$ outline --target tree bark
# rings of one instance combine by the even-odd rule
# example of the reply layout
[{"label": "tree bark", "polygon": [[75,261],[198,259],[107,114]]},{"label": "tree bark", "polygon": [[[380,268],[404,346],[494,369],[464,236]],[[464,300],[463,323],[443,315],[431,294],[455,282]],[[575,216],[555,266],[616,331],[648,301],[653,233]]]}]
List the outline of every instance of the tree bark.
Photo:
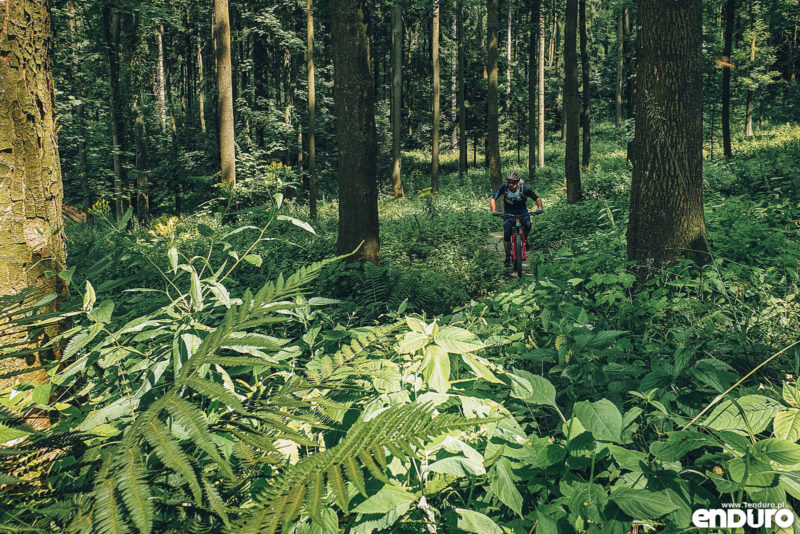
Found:
[{"label": "tree bark", "polygon": [[196,42],[196,50],[198,73],[198,84],[199,88],[198,100],[199,122],[200,122],[201,132],[205,134],[207,129],[205,118],[206,83],[204,72],[204,64],[202,52],[202,46],[199,38]]},{"label": "tree bark", "polygon": [[163,26],[159,26],[155,33],[155,37],[157,49],[156,82],[156,96],[162,133],[166,133],[166,117],[165,94],[164,65]]},{"label": "tree bark", "polygon": [[220,153],[222,181],[232,185],[236,184],[234,122],[233,109],[230,27],[228,8],[228,0],[214,0],[214,39],[216,54],[218,86],[218,102]]},{"label": "tree bark", "polygon": [[440,88],[441,84],[439,66],[439,0],[433,0],[432,39],[432,59],[433,81],[433,104],[432,147],[431,178],[431,183],[432,193],[438,193],[439,161],[439,140],[440,118]]},{"label": "tree bark", "polygon": [[458,54],[458,94],[457,98],[458,118],[459,175],[464,175],[467,171],[468,164],[466,122],[465,93],[465,66],[464,43],[464,27],[463,0],[457,0],[457,27],[456,34]]},{"label": "tree bark", "polygon": [[536,154],[537,140],[536,138],[538,117],[536,111],[536,101],[538,97],[537,88],[537,83],[538,65],[537,65],[539,42],[537,37],[540,0],[535,0],[530,4],[529,37],[528,100],[528,180],[532,183],[536,183]]},{"label": "tree bark", "polygon": [[337,250],[339,254],[349,253],[360,247],[350,260],[379,262],[379,233],[376,172],[377,138],[374,114],[374,89],[370,66],[370,42],[366,20],[370,0],[330,0],[334,69],[334,89],[339,157],[339,227]]},{"label": "tree bark", "polygon": [[307,0],[307,72],[309,128],[308,133],[308,147],[309,161],[308,165],[309,179],[309,213],[311,218],[316,220],[317,216],[317,193],[316,170],[315,125],[316,103],[314,56],[314,29],[313,6],[312,0]]},{"label": "tree bark", "polygon": [[512,22],[513,0],[507,0],[508,5],[507,16],[506,41],[506,76],[505,99],[504,106],[506,111],[510,110],[511,102],[512,70]]},{"label": "tree bark", "polygon": [[617,27],[617,52],[618,56],[617,61],[616,80],[615,123],[616,133],[619,138],[621,132],[622,118],[622,100],[623,82],[624,60],[624,46],[623,23],[623,15],[621,12]]},{"label": "tree bark", "polygon": [[103,7],[106,52],[109,66],[110,102],[110,109],[112,132],[112,152],[114,176],[113,186],[114,192],[114,209],[116,220],[120,220],[123,215],[123,189],[127,180],[125,168],[122,163],[122,155],[124,151],[124,128],[121,114],[122,110],[119,79],[120,69],[119,47],[120,41],[120,26],[119,13],[110,4]]},{"label": "tree bark", "polygon": [[627,240],[628,259],[637,262],[635,270],[639,281],[651,277],[678,257],[686,256],[703,262],[707,257],[702,191],[702,39],[701,0],[638,0],[639,27],[634,101],[635,135],[631,148],[632,176],[630,213]]},{"label": "tree bark", "polygon": [[579,122],[580,116],[577,71],[577,57],[576,44],[578,0],[567,0],[564,33],[564,52],[565,70],[564,93],[565,127],[566,131],[565,164],[566,198],[568,203],[575,203],[580,201],[582,196],[580,175],[579,152]]},{"label": "tree bark", "polygon": [[[451,110],[450,123],[451,127],[450,152],[458,150],[458,137],[457,133],[458,113],[458,83],[457,79],[458,67],[458,40],[457,38],[458,32],[457,12],[452,21],[451,28],[451,38],[455,38],[456,42],[452,50],[451,59],[451,70],[450,77],[451,81],[450,94]],[[459,8],[456,5],[456,10]]]},{"label": "tree bark", "polygon": [[545,163],[544,151],[545,131],[545,30],[544,0],[539,0],[539,8],[538,12],[539,22],[539,29],[538,74],[537,73],[538,83],[538,167],[544,167]]},{"label": "tree bark", "polygon": [[497,188],[502,184],[501,171],[501,160],[499,142],[498,91],[498,8],[499,0],[487,0],[487,58],[488,92],[487,99],[488,103],[487,118],[487,159],[492,187]]},{"label": "tree bark", "polygon": [[586,10],[586,0],[580,0],[579,5],[580,46],[582,81],[582,99],[583,105],[581,121],[582,131],[582,167],[587,170],[590,164],[591,146],[590,132],[591,128],[590,103],[591,99],[590,82],[590,70],[588,49]]},{"label": "tree bark", "polygon": [[[46,276],[46,271],[59,271],[65,268],[65,246],[62,228],[62,204],[63,192],[56,134],[54,92],[51,74],[52,60],[52,23],[48,3],[39,1],[19,0],[0,4],[0,133],[0,225],[0,296],[19,295],[26,287],[35,286],[42,292],[33,298],[37,300],[44,294],[65,292],[58,276]],[[0,359],[0,389],[26,382],[41,383],[48,381],[48,374],[41,366],[48,357],[42,352],[35,352],[27,356]],[[0,337],[0,345],[8,348],[20,343],[20,350],[36,347],[28,345],[26,333],[14,328],[4,328]],[[58,332],[56,326],[48,329],[36,342],[44,343]],[[42,418],[31,422],[37,429],[48,426],[48,419]],[[46,311],[55,311],[55,305],[51,303]]]},{"label": "tree bark", "polygon": [[[747,90],[746,100],[745,133],[746,137],[753,137],[753,90]],[[754,31],[751,43],[750,52],[750,60],[751,66],[755,61],[756,39],[756,35]]]},{"label": "tree bark", "polygon": [[141,224],[146,224],[149,218],[148,171],[148,159],[144,115],[142,107],[142,96],[140,92],[135,98],[133,104],[133,109],[135,114],[134,133],[136,148],[135,167],[136,165],[136,211],[137,217]]},{"label": "tree bark", "polygon": [[392,156],[393,160],[392,173],[393,192],[396,199],[404,196],[402,180],[401,145],[401,133],[402,127],[401,123],[402,89],[402,46],[403,42],[402,25],[402,7],[398,1],[392,8],[392,99],[391,113],[392,131]]},{"label": "tree bark", "polygon": [[84,210],[88,215],[88,211],[92,204],[91,199],[91,193],[87,176],[85,106],[83,102],[86,94],[81,76],[79,75],[80,69],[77,44],[77,20],[75,12],[75,5],[73,0],[68,0],[67,5],[69,17],[71,56],[71,69],[70,76],[73,82],[80,85],[80,93],[81,101],[75,107],[75,120],[78,137],[77,145],[78,155],[78,179],[82,185],[84,200]]},{"label": "tree bark", "polygon": [[730,107],[731,61],[735,13],[735,0],[726,0],[724,40],[722,65],[722,109],[721,114],[724,157],[728,158],[732,156],[730,126]]}]

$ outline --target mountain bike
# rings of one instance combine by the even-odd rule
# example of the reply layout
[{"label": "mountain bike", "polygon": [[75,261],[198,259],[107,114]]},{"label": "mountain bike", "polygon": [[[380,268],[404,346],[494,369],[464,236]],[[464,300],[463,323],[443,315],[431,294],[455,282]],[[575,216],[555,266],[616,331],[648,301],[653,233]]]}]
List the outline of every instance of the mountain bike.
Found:
[{"label": "mountain bike", "polygon": [[[509,216],[514,218],[514,222],[512,226],[511,242],[512,264],[512,268],[517,274],[518,278],[522,278],[522,263],[526,259],[527,249],[526,240],[524,232],[524,226],[522,222],[522,216],[497,212],[492,214],[499,217]],[[543,211],[537,210],[529,213],[531,215],[540,215]]]}]

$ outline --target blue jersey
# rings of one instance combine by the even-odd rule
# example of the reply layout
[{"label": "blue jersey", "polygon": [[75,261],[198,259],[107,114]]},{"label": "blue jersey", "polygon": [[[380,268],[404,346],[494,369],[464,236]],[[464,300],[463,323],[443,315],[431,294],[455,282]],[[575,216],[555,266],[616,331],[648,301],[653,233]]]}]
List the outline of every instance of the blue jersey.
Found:
[{"label": "blue jersey", "polygon": [[504,212],[513,215],[523,215],[528,213],[527,204],[527,197],[535,201],[539,198],[532,190],[523,184],[517,187],[517,191],[512,191],[508,188],[507,184],[503,184],[493,193],[492,198],[497,199],[500,195],[504,195]]}]

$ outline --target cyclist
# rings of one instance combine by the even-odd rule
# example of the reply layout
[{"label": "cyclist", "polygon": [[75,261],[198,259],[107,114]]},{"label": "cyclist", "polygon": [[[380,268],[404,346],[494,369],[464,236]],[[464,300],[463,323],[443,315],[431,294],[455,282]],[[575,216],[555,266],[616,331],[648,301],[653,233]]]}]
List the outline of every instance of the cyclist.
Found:
[{"label": "cyclist", "polygon": [[511,267],[512,260],[511,253],[511,234],[515,216],[520,216],[523,225],[526,241],[531,228],[531,219],[527,207],[527,198],[530,198],[536,202],[538,208],[536,214],[543,213],[542,200],[529,188],[522,183],[518,172],[510,172],[507,176],[506,184],[500,186],[490,197],[489,204],[493,215],[497,215],[496,206],[496,200],[500,195],[504,195],[504,215],[503,219],[504,233],[505,264],[507,268]]}]

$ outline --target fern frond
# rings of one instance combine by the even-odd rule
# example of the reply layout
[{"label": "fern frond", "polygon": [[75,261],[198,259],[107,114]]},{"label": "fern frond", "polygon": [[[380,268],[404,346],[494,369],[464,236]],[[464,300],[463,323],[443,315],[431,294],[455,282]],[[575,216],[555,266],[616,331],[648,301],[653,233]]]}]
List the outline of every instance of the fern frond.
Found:
[{"label": "fern frond", "polygon": [[224,459],[214,443],[203,413],[192,404],[178,397],[170,397],[167,401],[166,408],[169,413],[187,430],[192,438],[195,445],[207,453],[212,460],[219,466],[225,476],[231,480],[234,476],[231,467],[228,461]]},{"label": "fern frond", "polygon": [[180,474],[189,485],[196,503],[200,504],[202,500],[202,491],[188,457],[181,449],[179,444],[171,435],[168,429],[156,418],[152,418],[144,424],[143,434],[148,443],[152,446],[155,453],[165,465],[170,467]]},{"label": "fern frond", "polygon": [[[274,533],[281,523],[285,526],[297,517],[301,508],[293,509],[296,502],[293,497],[300,487],[306,488],[305,508],[313,517],[320,515],[320,502],[324,492],[323,473],[336,498],[337,505],[347,513],[349,501],[347,480],[366,495],[362,466],[371,471],[379,465],[386,466],[386,459],[382,448],[395,449],[402,458],[415,452],[406,444],[411,441],[429,440],[444,433],[473,426],[478,423],[453,414],[442,414],[432,418],[433,410],[429,405],[410,404],[405,406],[389,408],[371,420],[354,424],[340,442],[330,449],[308,456],[293,466],[287,467],[270,486],[255,497],[260,507],[247,518],[241,528],[241,532],[257,532]],[[364,461],[365,456],[372,456],[374,461]],[[398,449],[398,443],[407,445]]]},{"label": "fern frond", "polygon": [[210,399],[222,402],[238,413],[244,415],[248,415],[240,399],[220,384],[208,380],[194,377],[183,379],[182,383],[188,386],[198,393]]},{"label": "fern frond", "polygon": [[115,487],[114,481],[109,475],[109,470],[111,463],[110,457],[105,457],[93,491],[94,500],[93,517],[93,530],[99,534],[123,534],[128,533],[129,529],[123,518],[122,509],[115,495]]},{"label": "fern frond", "polygon": [[149,534],[152,528],[153,516],[153,505],[149,485],[145,479],[146,475],[145,467],[141,457],[141,452],[137,446],[124,452],[119,464],[116,479],[116,483],[126,507],[137,529],[143,534]]},{"label": "fern frond", "polygon": [[208,499],[211,510],[221,518],[226,526],[230,526],[226,508],[225,508],[224,503],[215,486],[203,476],[202,478],[203,486]]}]

